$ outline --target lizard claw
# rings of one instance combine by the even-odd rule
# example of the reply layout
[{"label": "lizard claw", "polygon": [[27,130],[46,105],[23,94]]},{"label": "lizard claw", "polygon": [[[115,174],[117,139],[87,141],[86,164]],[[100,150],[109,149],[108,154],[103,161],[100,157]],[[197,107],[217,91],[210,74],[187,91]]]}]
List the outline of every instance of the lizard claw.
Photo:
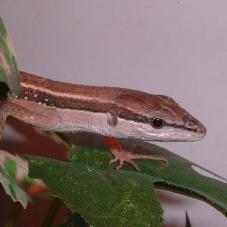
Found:
[{"label": "lizard claw", "polygon": [[109,162],[109,166],[110,165],[118,161],[118,158],[116,156],[113,160],[112,158]]},{"label": "lizard claw", "polygon": [[[127,160],[123,158],[117,157],[115,155],[115,158],[109,161],[109,165],[110,165],[116,162],[119,162],[119,165],[117,165],[116,169],[119,170],[122,168],[125,162],[131,164],[139,173],[140,171],[140,170],[138,166],[131,160],[127,159]],[[126,152],[130,153],[128,151],[124,150],[119,152]]]}]

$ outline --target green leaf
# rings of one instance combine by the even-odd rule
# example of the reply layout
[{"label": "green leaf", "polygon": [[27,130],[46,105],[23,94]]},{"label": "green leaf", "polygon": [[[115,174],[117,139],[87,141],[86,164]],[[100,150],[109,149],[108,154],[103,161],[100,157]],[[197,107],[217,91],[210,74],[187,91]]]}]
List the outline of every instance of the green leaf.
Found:
[{"label": "green leaf", "polygon": [[13,96],[18,94],[20,89],[20,84],[19,71],[17,65],[15,53],[13,45],[9,35],[5,27],[2,19],[0,17],[0,82],[5,82],[8,86],[10,90],[10,91]]},{"label": "green leaf", "polygon": [[[140,160],[136,161],[142,173],[147,176],[151,176],[155,186],[164,189],[187,195],[191,197],[195,197],[208,203],[216,208],[226,215],[227,213],[227,184],[221,181],[227,182],[226,180],[194,163],[183,158],[161,147],[151,144],[146,144],[140,149],[139,153],[151,154],[165,157],[170,161],[168,166],[159,161],[147,160]],[[77,147],[69,153],[69,157],[74,164],[89,167],[91,170],[96,169],[109,169],[108,162],[112,157],[111,153],[101,151],[97,149],[87,149],[83,147]],[[135,171],[132,167],[126,164],[122,169],[126,170]],[[212,178],[206,176],[204,174],[210,174]],[[204,175],[199,173],[203,171]],[[213,179],[214,178],[220,179],[219,180]]]},{"label": "green leaf", "polygon": [[88,166],[81,166],[70,163],[38,157],[29,156],[28,159],[29,165],[29,175],[34,178],[42,179],[48,187],[51,195],[61,198],[70,208],[73,211],[79,213],[86,222],[93,226],[147,226],[153,226],[151,227],[161,226],[162,218],[162,211],[156,194],[153,187],[153,181],[157,179],[151,177],[147,177],[138,173],[126,171],[117,171],[113,169],[103,170],[91,168]]},{"label": "green leaf", "polygon": [[4,151],[0,150],[0,182],[8,195],[14,200],[12,201],[19,201],[25,209],[30,200],[31,200],[30,196],[21,187],[18,183],[17,178],[18,180],[20,175],[26,174],[26,169],[27,163],[22,159],[18,156],[14,156]]},{"label": "green leaf", "polygon": [[[98,226],[105,226],[107,223],[102,219],[106,214],[107,207],[111,207],[115,193],[119,193],[121,187],[127,189],[129,201],[134,202],[132,194],[136,192],[134,185],[139,186],[135,182],[140,182],[140,192],[149,191],[148,184],[151,188],[153,184],[157,187],[179,193],[205,201],[221,211],[223,214],[227,214],[227,187],[226,180],[194,163],[187,160],[163,148],[150,144],[142,144],[142,147],[135,152],[139,153],[156,155],[166,157],[169,161],[169,166],[160,161],[144,160],[137,160],[136,162],[141,170],[141,174],[137,172],[129,165],[125,165],[122,170],[116,171],[113,165],[108,165],[109,160],[113,158],[111,154],[105,150],[83,147],[74,147],[68,156],[73,164],[65,163],[59,168],[60,165],[54,162],[54,169],[52,161],[48,162],[44,159],[40,158],[30,158],[30,163],[31,173],[33,177],[37,177],[43,179],[47,185],[51,187],[50,191],[52,195],[62,198],[71,209],[81,214],[84,219],[90,224],[98,224]],[[120,208],[119,217],[123,214],[123,216],[133,213],[128,220],[134,220],[132,216],[136,217],[136,221],[140,221],[139,216],[144,219],[143,215],[135,215],[130,209],[125,215]],[[156,213],[150,208],[150,215],[155,217],[157,214],[159,221],[161,218],[161,210]],[[103,185],[113,190],[108,193],[108,200],[105,200],[106,195],[103,191]],[[120,184],[119,190],[115,191],[113,185],[117,177]],[[145,192],[142,199],[144,203],[151,200],[154,205],[153,199],[145,199],[150,192]],[[100,190],[98,195],[102,194],[102,199],[98,196],[91,197],[96,193],[96,188]],[[100,210],[99,200],[105,205],[103,209]],[[124,147],[130,151],[130,146],[124,144]],[[153,226],[160,225],[160,221],[153,224]],[[93,206],[94,200],[99,205]],[[76,178],[73,173],[73,168],[76,173]],[[75,191],[71,188],[70,184],[72,184]],[[70,201],[66,198],[72,196]],[[207,177],[208,173],[211,177]],[[117,223],[121,226],[121,222]]]}]

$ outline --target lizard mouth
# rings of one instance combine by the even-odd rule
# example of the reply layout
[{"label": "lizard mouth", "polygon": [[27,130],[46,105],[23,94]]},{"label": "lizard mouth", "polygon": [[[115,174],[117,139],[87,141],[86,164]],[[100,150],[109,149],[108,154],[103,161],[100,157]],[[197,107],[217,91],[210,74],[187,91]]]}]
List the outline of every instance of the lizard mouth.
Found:
[{"label": "lizard mouth", "polygon": [[[172,127],[176,129],[176,134],[178,134],[180,142],[181,140],[180,138],[185,136],[187,141],[196,141],[200,140],[204,138],[207,132],[205,126],[201,123],[198,121],[195,122],[197,123],[191,122],[187,122],[186,124],[182,125],[173,124],[169,124],[166,126]],[[182,136],[180,135],[181,133],[182,135]],[[178,131],[180,132],[177,132]],[[177,142],[177,139],[176,140]]]},{"label": "lizard mouth", "polygon": [[182,126],[179,125],[179,126],[174,125],[174,128],[171,124],[171,126],[167,125],[165,129],[163,128],[162,132],[158,133],[157,134],[156,136],[150,139],[148,138],[147,140],[146,138],[142,141],[150,143],[155,141],[160,142],[191,142],[198,141],[204,138],[206,134],[206,128],[203,126],[202,125],[198,127],[194,128]]}]

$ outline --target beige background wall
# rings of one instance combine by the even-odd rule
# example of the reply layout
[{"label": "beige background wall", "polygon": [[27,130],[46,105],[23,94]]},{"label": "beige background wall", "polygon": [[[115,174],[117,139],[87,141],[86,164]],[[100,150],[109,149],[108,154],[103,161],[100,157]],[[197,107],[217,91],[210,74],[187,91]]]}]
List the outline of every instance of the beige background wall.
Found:
[{"label": "beige background wall", "polygon": [[[209,134],[203,141],[195,143],[171,143],[162,145],[191,160],[225,177],[227,173],[227,149],[226,145],[227,113],[227,12],[227,2],[223,0],[170,0],[166,1],[152,0],[69,0],[65,1],[55,0],[38,1],[32,0],[1,0],[0,7],[0,13],[13,37],[19,62],[20,69],[52,78],[77,83],[127,87],[146,91],[152,93],[166,94],[173,97],[206,125]],[[214,226],[219,227],[227,225],[227,221],[224,216],[211,207],[202,202],[181,197],[182,203],[175,206],[164,204],[166,220],[183,226],[184,220],[184,210],[188,211],[193,226]],[[9,127],[7,131],[9,136],[13,131]],[[22,136],[17,135],[15,139],[23,139]]]}]

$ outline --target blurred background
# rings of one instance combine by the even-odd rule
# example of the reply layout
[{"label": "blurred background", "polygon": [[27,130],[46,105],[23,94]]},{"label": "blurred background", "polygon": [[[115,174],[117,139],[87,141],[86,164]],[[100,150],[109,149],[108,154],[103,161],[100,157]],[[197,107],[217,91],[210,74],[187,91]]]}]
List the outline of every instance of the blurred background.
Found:
[{"label": "blurred background", "polygon": [[[135,89],[157,94],[164,94],[172,97],[206,125],[208,133],[205,139],[200,142],[192,143],[165,143],[159,144],[196,163],[226,178],[227,168],[227,149],[226,145],[227,113],[227,107],[226,103],[227,91],[227,2],[223,0],[212,1],[208,0],[170,0],[166,1],[152,0],[69,0],[65,1],[55,0],[38,1],[34,0],[1,0],[0,7],[0,15],[3,19],[14,40],[20,70],[42,75],[52,79],[81,84],[117,86]],[[185,221],[185,209],[188,212],[192,225],[202,227],[212,226],[221,227],[227,225],[227,219],[212,207],[202,202],[162,191],[160,195],[163,201],[162,205],[164,209],[165,226],[183,226]],[[42,136],[37,135],[28,127],[19,122],[15,122],[7,127],[4,137],[4,147],[14,151],[19,149],[31,153],[35,150],[44,150],[49,142]],[[36,137],[36,140],[31,149],[31,140]]]}]

